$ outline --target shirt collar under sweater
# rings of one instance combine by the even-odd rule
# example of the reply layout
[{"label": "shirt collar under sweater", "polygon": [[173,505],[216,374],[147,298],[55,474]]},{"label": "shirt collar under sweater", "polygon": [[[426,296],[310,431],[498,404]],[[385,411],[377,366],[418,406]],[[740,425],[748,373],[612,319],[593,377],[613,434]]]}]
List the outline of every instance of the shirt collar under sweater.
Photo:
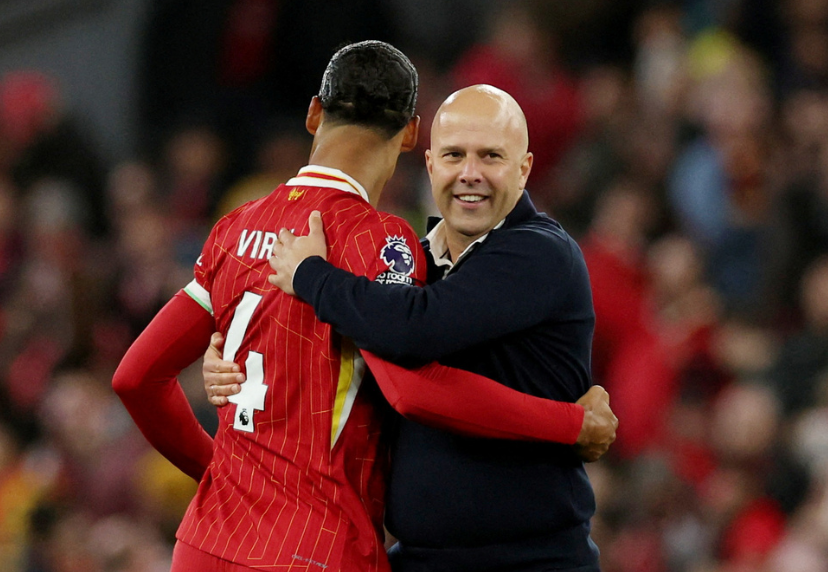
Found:
[{"label": "shirt collar under sweater", "polygon": [[513,210],[490,231],[469,244],[460,255],[456,261],[451,261],[446,239],[445,221],[439,217],[428,217],[428,232],[423,242],[427,246],[426,251],[430,253],[435,266],[440,267],[444,275],[451,271],[453,267],[469,254],[476,246],[486,240],[491,233],[497,229],[512,227],[538,214],[526,190],[525,189]]}]

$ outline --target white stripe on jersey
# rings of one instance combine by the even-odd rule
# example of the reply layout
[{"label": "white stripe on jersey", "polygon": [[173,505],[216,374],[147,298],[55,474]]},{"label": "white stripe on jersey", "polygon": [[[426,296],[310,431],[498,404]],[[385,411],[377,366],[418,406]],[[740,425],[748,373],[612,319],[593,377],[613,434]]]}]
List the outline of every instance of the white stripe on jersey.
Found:
[{"label": "white stripe on jersey", "polygon": [[188,285],[183,288],[184,292],[188,294],[192,298],[200,305],[212,315],[214,314],[210,296],[210,293],[204,288],[194,279]]}]

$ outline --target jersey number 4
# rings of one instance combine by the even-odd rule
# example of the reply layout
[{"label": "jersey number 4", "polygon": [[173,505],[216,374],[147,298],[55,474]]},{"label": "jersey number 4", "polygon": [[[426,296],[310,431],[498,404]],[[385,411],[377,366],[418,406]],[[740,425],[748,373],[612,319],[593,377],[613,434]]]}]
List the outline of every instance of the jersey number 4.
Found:
[{"label": "jersey number 4", "polygon": [[[241,391],[237,394],[228,397],[229,401],[236,405],[233,428],[237,430],[252,433],[256,429],[253,417],[255,411],[263,411],[265,406],[265,397],[268,387],[264,384],[263,357],[259,352],[250,351],[245,362],[246,374],[246,381],[241,386]],[[244,338],[255,310],[263,297],[249,292],[245,292],[241,301],[236,308],[226,338],[223,359],[227,361],[235,361],[235,356]]]}]

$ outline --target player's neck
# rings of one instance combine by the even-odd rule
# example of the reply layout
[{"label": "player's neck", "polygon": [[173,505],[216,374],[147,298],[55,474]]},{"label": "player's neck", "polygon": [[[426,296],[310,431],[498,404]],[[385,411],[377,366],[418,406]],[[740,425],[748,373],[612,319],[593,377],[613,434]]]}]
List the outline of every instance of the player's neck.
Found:
[{"label": "player's neck", "polygon": [[363,128],[354,126],[337,126],[339,127],[318,132],[314,141],[309,163],[341,170],[358,181],[365,189],[368,194],[370,203],[376,207],[385,184],[393,174],[400,149],[394,149],[394,144],[375,133]]}]

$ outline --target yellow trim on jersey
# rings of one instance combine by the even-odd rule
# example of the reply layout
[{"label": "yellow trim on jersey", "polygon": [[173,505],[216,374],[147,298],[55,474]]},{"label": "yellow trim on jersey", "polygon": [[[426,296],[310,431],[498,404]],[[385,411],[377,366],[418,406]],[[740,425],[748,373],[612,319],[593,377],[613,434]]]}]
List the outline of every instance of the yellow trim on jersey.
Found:
[{"label": "yellow trim on jersey", "polygon": [[185,293],[186,293],[200,305],[212,315],[213,315],[213,310],[209,292],[204,288],[194,279],[187,285],[183,289]]},{"label": "yellow trim on jersey", "polygon": [[352,341],[347,338],[341,338],[341,355],[339,375],[332,418],[331,435],[331,450],[334,447],[347,421],[351,411],[365,371],[365,363]]}]

